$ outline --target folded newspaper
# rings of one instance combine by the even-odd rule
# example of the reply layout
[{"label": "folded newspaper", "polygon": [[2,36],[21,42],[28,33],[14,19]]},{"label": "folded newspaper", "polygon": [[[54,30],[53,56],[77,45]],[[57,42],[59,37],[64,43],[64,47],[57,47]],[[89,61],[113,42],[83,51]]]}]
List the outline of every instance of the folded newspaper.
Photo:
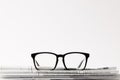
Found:
[{"label": "folded newspaper", "polygon": [[113,67],[105,67],[103,68],[92,69],[80,70],[65,70],[61,69],[51,70],[40,70],[38,71],[32,68],[1,68],[0,71],[0,80],[9,80],[7,79],[15,80],[13,79],[18,80],[18,79],[21,80],[120,80],[119,70],[117,68]]}]

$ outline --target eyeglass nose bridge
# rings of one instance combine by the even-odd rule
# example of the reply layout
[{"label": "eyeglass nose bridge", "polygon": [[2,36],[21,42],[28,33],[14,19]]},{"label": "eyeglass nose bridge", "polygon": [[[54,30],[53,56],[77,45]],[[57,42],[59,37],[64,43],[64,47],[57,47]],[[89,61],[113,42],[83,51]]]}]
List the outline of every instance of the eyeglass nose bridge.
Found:
[{"label": "eyeglass nose bridge", "polygon": [[60,57],[64,57],[64,55],[60,54],[56,56],[59,58]]},{"label": "eyeglass nose bridge", "polygon": [[63,63],[63,64],[66,70],[67,70],[67,68],[64,61],[64,56],[66,55],[60,54],[58,55],[57,55],[57,60],[55,66],[52,70],[54,70],[56,67],[58,63],[59,59],[58,58],[60,58],[61,56]]}]

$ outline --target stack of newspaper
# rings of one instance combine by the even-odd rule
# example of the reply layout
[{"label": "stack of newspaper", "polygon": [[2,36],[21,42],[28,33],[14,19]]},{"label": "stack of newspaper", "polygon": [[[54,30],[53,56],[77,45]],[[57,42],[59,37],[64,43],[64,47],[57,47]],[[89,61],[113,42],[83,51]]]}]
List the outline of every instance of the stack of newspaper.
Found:
[{"label": "stack of newspaper", "polygon": [[0,80],[9,80],[7,79],[15,80],[13,79],[19,80],[17,79],[22,80],[120,80],[119,72],[116,68],[112,68],[107,67],[103,68],[92,69],[80,70],[65,70],[61,69],[51,70],[40,70],[38,71],[34,69],[30,68],[1,68],[0,71]]}]

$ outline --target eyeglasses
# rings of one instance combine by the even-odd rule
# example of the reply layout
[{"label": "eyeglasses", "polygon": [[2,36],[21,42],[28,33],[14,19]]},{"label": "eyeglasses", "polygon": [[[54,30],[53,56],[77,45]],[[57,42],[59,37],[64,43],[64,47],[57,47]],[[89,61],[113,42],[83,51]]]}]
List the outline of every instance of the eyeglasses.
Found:
[{"label": "eyeglasses", "polygon": [[34,65],[37,70],[43,69],[47,69],[54,70],[56,67],[58,63],[58,58],[61,57],[62,57],[63,64],[66,70],[75,69],[79,69],[84,70],[87,64],[88,59],[89,55],[89,53],[79,52],[71,52],[63,54],[57,54],[50,52],[37,52],[39,53],[35,53],[31,54],[31,56],[33,60]]}]

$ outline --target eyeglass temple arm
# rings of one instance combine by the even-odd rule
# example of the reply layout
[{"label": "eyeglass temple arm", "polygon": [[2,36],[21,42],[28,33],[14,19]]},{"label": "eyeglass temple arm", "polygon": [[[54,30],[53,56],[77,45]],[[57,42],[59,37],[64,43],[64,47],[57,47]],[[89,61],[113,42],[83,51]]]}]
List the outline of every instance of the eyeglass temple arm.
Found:
[{"label": "eyeglass temple arm", "polygon": [[78,68],[80,68],[84,60],[84,58],[79,65]]},{"label": "eyeglass temple arm", "polygon": [[38,62],[36,61],[37,66],[39,66]]}]

